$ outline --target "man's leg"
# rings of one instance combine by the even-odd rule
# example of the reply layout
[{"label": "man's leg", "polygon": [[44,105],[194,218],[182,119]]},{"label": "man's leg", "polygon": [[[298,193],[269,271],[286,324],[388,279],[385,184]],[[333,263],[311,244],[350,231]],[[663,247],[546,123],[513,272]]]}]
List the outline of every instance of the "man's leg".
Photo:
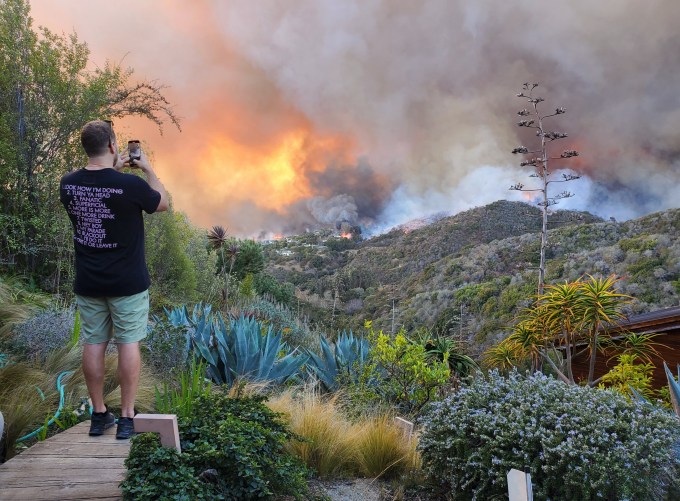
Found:
[{"label": "man's leg", "polygon": [[103,394],[105,367],[105,353],[108,342],[94,344],[84,344],[83,348],[82,365],[86,383],[93,407],[94,412],[101,413],[106,411]]},{"label": "man's leg", "polygon": [[103,399],[103,393],[105,369],[105,352],[111,335],[113,326],[106,298],[95,298],[76,295],[77,304],[80,312],[81,326],[80,338],[83,342],[82,365],[87,387],[91,398],[94,412],[100,413],[106,411]]},{"label": "man's leg", "polygon": [[[121,389],[121,417],[126,418],[133,418],[136,395],[139,381],[141,366],[141,359],[139,342],[146,336],[148,323],[149,301],[148,290],[131,296],[116,297],[108,298],[109,306],[114,327],[114,337],[116,341],[119,355],[118,366],[118,378]],[[127,438],[128,434],[126,430],[120,428],[132,425],[125,420],[120,420],[119,425],[120,438]]]},{"label": "man's leg", "polygon": [[121,343],[117,344],[118,352],[118,378],[121,390],[121,416],[130,418],[134,417],[134,406],[141,368],[141,360],[139,344],[137,341],[132,343]]}]

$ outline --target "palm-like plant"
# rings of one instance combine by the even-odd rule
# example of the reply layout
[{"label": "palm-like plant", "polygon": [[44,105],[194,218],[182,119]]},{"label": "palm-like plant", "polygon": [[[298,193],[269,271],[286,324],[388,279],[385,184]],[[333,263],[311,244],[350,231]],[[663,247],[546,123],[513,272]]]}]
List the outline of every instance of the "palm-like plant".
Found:
[{"label": "palm-like plant", "polygon": [[541,356],[541,352],[544,347],[545,336],[544,330],[540,328],[540,323],[527,320],[516,325],[510,337],[519,349],[518,350],[522,357],[530,361],[532,373],[539,368]]},{"label": "palm-like plant", "polygon": [[[219,252],[221,267],[221,272],[223,275],[225,285],[224,294],[224,298],[225,304],[228,300],[230,280],[231,275],[237,257],[241,249],[236,242],[229,239],[227,232],[222,226],[214,226],[208,233],[208,241],[211,248]],[[226,258],[229,258],[229,270],[227,273]]]},{"label": "palm-like plant", "polygon": [[[642,360],[652,363],[652,357],[660,357],[660,355],[656,348],[659,347],[669,348],[669,347],[653,340],[660,335],[659,334],[647,333],[634,333],[633,332],[624,334],[623,340],[620,340],[618,346],[623,348],[623,353],[636,356]],[[611,358],[619,356],[618,354]]]},{"label": "palm-like plant", "polygon": [[[439,332],[433,332],[426,328],[420,328],[414,332],[409,340],[424,347],[428,356],[441,362],[446,358],[452,374],[459,378],[464,378],[470,375],[479,368],[476,362],[468,355],[464,353],[463,348],[459,342],[452,337],[440,334]],[[448,358],[444,356],[448,353]]]},{"label": "palm-like plant", "polygon": [[580,282],[580,308],[582,327],[589,341],[590,359],[588,377],[588,384],[592,386],[594,382],[594,372],[600,334],[607,336],[607,328],[616,327],[626,316],[621,308],[632,301],[632,297],[616,292],[615,286],[620,279],[613,276],[605,277],[595,277],[588,275],[589,280]]},{"label": "palm-like plant", "polygon": [[567,371],[566,375],[557,367],[551,359],[544,353],[544,358],[557,373],[560,378],[571,384],[575,384],[572,368],[572,356],[578,334],[579,312],[579,299],[580,293],[579,282],[568,283],[546,286],[546,292],[538,297],[537,303],[532,313],[535,322],[543,326],[547,335],[565,348]]},{"label": "palm-like plant", "polygon": [[[531,361],[532,369],[538,369],[541,360],[548,363],[561,380],[569,384],[575,384],[572,366],[574,356],[580,354],[575,351],[579,342],[587,347],[579,353],[589,352],[590,359],[588,385],[593,386],[600,381],[593,378],[597,354],[612,328],[618,327],[620,321],[625,318],[624,308],[632,301],[631,297],[616,291],[616,284],[620,279],[613,276],[603,278],[588,275],[588,279],[546,286],[544,293],[535,297],[535,303],[525,313],[508,338],[485,353],[485,365],[503,368],[516,362]],[[656,351],[649,343],[650,337],[631,337],[629,351],[645,354],[647,358]],[[564,350],[566,367],[559,367],[549,354],[559,348]]]},{"label": "palm-like plant", "polygon": [[521,347],[514,340],[507,338],[498,344],[486,350],[483,356],[482,361],[483,366],[487,368],[494,368],[502,370],[510,370],[521,362],[523,355]]}]

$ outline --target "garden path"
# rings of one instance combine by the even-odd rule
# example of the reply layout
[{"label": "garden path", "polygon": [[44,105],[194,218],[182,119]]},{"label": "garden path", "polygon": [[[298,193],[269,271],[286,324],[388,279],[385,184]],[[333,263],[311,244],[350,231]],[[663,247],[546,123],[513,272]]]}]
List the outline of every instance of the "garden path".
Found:
[{"label": "garden path", "polygon": [[61,500],[121,500],[121,492],[118,485],[123,479],[125,472],[124,462],[129,452],[130,445],[129,440],[115,440],[115,427],[108,430],[103,437],[89,437],[88,432],[90,424],[88,420],[33,446],[0,466],[0,501],[19,500],[44,501]]}]

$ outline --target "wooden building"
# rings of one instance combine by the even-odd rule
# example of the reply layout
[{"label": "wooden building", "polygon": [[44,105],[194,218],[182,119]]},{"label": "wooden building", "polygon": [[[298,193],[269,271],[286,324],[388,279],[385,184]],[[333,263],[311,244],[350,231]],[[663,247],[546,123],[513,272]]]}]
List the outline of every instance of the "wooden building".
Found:
[{"label": "wooden building", "polygon": [[[653,341],[664,346],[656,346],[659,356],[651,358],[655,368],[653,378],[653,388],[660,388],[667,385],[667,378],[663,366],[664,360],[677,378],[677,367],[680,362],[680,307],[674,307],[630,317],[612,332],[615,343],[617,338],[617,332],[653,333],[658,335]],[[608,372],[617,362],[615,356],[619,350],[614,347],[609,349],[605,353],[598,352],[596,361],[595,374],[596,379]],[[576,381],[588,379],[589,353],[582,353],[572,360],[572,366]]]}]

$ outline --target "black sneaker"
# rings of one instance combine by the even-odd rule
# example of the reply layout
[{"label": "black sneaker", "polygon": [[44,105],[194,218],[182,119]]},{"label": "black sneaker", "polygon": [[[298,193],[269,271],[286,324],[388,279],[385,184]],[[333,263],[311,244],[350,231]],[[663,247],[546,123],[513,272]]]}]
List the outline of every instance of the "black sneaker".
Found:
[{"label": "black sneaker", "polygon": [[103,435],[104,431],[112,427],[115,423],[115,416],[108,409],[104,412],[100,413],[94,412],[92,413],[90,430],[89,433],[90,436],[98,436]]},{"label": "black sneaker", "polygon": [[127,417],[122,417],[118,419],[118,423],[116,435],[116,439],[128,439],[135,434],[134,429],[133,418]]}]

